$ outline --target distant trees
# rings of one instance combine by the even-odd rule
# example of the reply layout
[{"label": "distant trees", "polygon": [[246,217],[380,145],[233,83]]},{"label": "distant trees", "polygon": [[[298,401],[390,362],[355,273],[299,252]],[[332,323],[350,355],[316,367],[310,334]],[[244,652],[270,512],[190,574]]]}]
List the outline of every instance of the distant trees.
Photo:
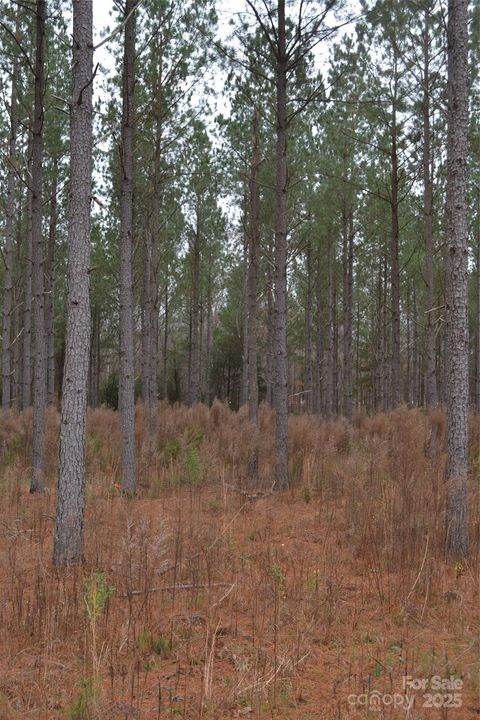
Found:
[{"label": "distant trees", "polygon": [[[361,17],[350,18],[350,3],[273,0],[245,0],[231,18],[232,38],[218,37],[215,2],[146,0],[117,3],[116,30],[107,37],[118,66],[100,95],[92,131],[92,54],[90,1],[74,2],[74,94],[68,102],[68,17],[60,0],[37,0],[28,4],[6,3],[0,26],[0,81],[7,101],[0,110],[2,223],[2,408],[33,409],[31,491],[44,490],[44,407],[62,400],[58,508],[55,536],[55,560],[60,566],[81,560],[85,475],[85,404],[119,407],[122,443],[121,488],[132,495],[143,472],[135,456],[135,401],[143,404],[152,454],[161,420],[159,400],[184,402],[192,406],[219,398],[235,408],[247,404],[250,425],[249,474],[253,483],[262,475],[258,436],[261,401],[275,407],[277,464],[270,483],[279,490],[290,484],[288,416],[295,411],[354,420],[356,410],[389,411],[400,404],[448,407],[448,457],[447,551],[452,557],[466,555],[467,402],[480,406],[480,198],[478,190],[480,127],[474,111],[468,129],[468,102],[479,105],[478,41],[471,42],[471,74],[466,71],[468,33],[478,34],[478,6],[471,12],[465,0],[449,3],[448,109],[444,67],[447,50],[442,32],[443,9],[439,0],[364,3]],[[217,97],[219,78],[226,83],[222,101]],[[473,174],[467,186],[465,170],[469,157]]]}]

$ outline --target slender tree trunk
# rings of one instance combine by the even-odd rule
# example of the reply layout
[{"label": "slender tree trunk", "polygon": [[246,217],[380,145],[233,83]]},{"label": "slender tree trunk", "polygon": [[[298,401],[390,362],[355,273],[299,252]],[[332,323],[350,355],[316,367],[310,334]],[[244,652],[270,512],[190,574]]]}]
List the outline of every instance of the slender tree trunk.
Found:
[{"label": "slender tree trunk", "polygon": [[3,254],[4,266],[3,299],[2,326],[2,408],[5,410],[10,408],[12,400],[12,372],[11,323],[13,291],[13,256],[14,234],[16,175],[15,169],[16,163],[18,114],[16,85],[18,73],[18,63],[16,59],[13,64],[12,75],[10,103],[9,163],[7,179],[7,193],[5,213],[5,245]]},{"label": "slender tree trunk", "polygon": [[266,371],[266,401],[269,406],[274,407],[275,403],[274,368],[275,348],[274,339],[275,335],[273,305],[273,277],[269,263],[267,277],[267,336],[266,359],[265,363]]},{"label": "slender tree trunk", "polygon": [[433,185],[431,169],[431,140],[430,117],[430,47],[429,14],[427,8],[424,15],[423,54],[424,65],[423,72],[423,101],[422,105],[423,121],[423,184],[424,218],[425,266],[425,272],[427,291],[426,355],[425,372],[425,386],[426,406],[433,407],[438,404],[436,369],[436,362],[434,302],[433,233]]},{"label": "slender tree trunk", "polygon": [[57,160],[55,159],[54,164],[50,202],[50,214],[47,257],[45,276],[45,326],[46,348],[47,376],[47,403],[51,405],[55,403],[55,349],[54,318],[54,268],[56,237],[57,217],[57,187],[58,177]]},{"label": "slender tree trunk", "polygon": [[276,356],[275,373],[276,440],[277,446],[277,458],[276,475],[273,485],[274,489],[281,490],[289,488],[288,447],[288,369],[287,346],[287,193],[288,189],[287,166],[287,66],[286,43],[285,0],[278,0],[278,55],[276,65],[276,165],[275,191],[276,201],[275,224],[275,303],[274,307]]},{"label": "slender tree trunk", "polygon": [[166,271],[167,273],[167,277],[165,285],[164,298],[164,324],[163,347],[163,399],[168,401],[168,356],[169,310],[169,280],[168,276],[169,270],[167,265]]},{"label": "slender tree trunk", "polygon": [[313,387],[312,358],[312,272],[311,249],[311,241],[308,237],[306,251],[306,292],[305,315],[305,341],[304,364],[304,398],[306,411],[310,413],[313,409],[313,397],[312,399]]},{"label": "slender tree trunk", "polygon": [[82,561],[85,496],[85,458],[87,391],[90,335],[89,279],[92,177],[92,71],[93,49],[91,0],[77,0],[73,5],[73,96],[71,106],[71,173],[68,242],[68,290],[66,351],[63,377],[56,521],[54,537],[54,564],[62,566],[78,564]]},{"label": "slender tree trunk", "polygon": [[447,409],[447,489],[446,550],[449,557],[463,559],[468,555],[468,521],[467,498],[468,456],[468,325],[467,318],[468,296],[468,236],[466,194],[467,175],[468,95],[468,0],[449,0],[448,7],[448,135],[447,158],[447,241],[448,245],[446,299],[447,376],[446,381]]},{"label": "slender tree trunk", "polygon": [[477,227],[476,242],[477,246],[476,259],[476,333],[475,378],[475,412],[480,416],[480,196],[477,208]]},{"label": "slender tree trunk", "polygon": [[252,154],[251,158],[249,190],[250,202],[250,217],[248,239],[248,372],[248,398],[249,418],[253,428],[251,448],[249,463],[249,475],[252,481],[256,481],[258,474],[258,381],[257,358],[257,294],[259,227],[259,198],[258,173],[259,163],[258,116],[256,108],[253,115],[252,134]]},{"label": "slender tree trunk", "polygon": [[[391,146],[391,301],[392,305],[391,320],[391,341],[392,345],[391,352],[391,383],[392,407],[396,407],[400,404],[402,395],[401,390],[400,337],[400,282],[399,259],[399,228],[398,169],[397,131],[396,90],[392,113]],[[395,83],[397,75],[395,58]]]},{"label": "slender tree trunk", "polygon": [[316,317],[315,332],[315,412],[320,415],[322,411],[323,398],[322,393],[323,380],[322,376],[324,347],[323,349],[322,314],[321,272],[321,263],[320,252],[318,248],[316,261],[315,284]]},{"label": "slender tree trunk", "polygon": [[192,307],[192,328],[191,351],[191,374],[189,398],[189,403],[191,407],[199,402],[200,384],[200,295],[200,224],[199,209],[197,204],[196,226],[192,237],[191,254]]},{"label": "slender tree trunk", "polygon": [[329,235],[328,246],[327,267],[328,281],[327,279],[328,309],[327,346],[325,350],[326,357],[325,362],[324,394],[325,404],[324,412],[326,417],[330,418],[334,411],[334,333],[334,306],[335,302],[334,295],[334,277],[332,251],[332,241]]},{"label": "slender tree trunk", "polygon": [[352,312],[353,278],[353,213],[352,208],[347,206],[346,192],[344,188],[342,219],[343,223],[343,306],[343,413],[346,419],[351,423],[353,412],[353,373],[352,340],[353,327]]},{"label": "slender tree trunk", "polygon": [[249,313],[248,297],[249,265],[249,235],[247,215],[247,196],[244,197],[243,230],[243,273],[242,306],[243,313],[242,322],[242,369],[240,389],[240,397],[239,404],[242,406],[248,403],[249,385],[249,371],[248,367],[249,357],[249,351],[248,347],[249,337],[248,319]]},{"label": "slender tree trunk", "polygon": [[43,137],[44,112],[43,103],[45,88],[45,28],[46,6],[45,0],[36,0],[36,35],[34,115],[32,149],[32,252],[33,258],[32,269],[33,273],[32,284],[34,304],[33,308],[34,328],[34,366],[33,389],[33,432],[32,473],[30,487],[30,493],[43,492],[45,488],[44,427],[45,423],[46,387],[45,301],[44,288],[44,245],[42,229]]},{"label": "slender tree trunk", "polygon": [[122,116],[121,143],[121,166],[120,279],[120,327],[119,350],[119,402],[122,443],[122,464],[121,487],[122,493],[132,495],[136,492],[135,406],[134,320],[134,301],[133,258],[134,253],[133,228],[134,125],[135,121],[134,93],[135,79],[135,57],[136,7],[139,0],[126,0],[125,9]]},{"label": "slender tree trunk", "polygon": [[[25,255],[24,270],[23,316],[22,371],[22,409],[25,410],[31,405],[32,377],[31,357],[32,291],[32,193],[30,189],[27,192],[27,225]],[[29,159],[29,169],[31,177],[31,159]]]}]

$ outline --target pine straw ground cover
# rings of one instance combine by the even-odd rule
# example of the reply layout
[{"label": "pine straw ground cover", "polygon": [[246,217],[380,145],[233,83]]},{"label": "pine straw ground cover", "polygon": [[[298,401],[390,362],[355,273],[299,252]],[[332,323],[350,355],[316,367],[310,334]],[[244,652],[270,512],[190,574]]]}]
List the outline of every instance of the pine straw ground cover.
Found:
[{"label": "pine straw ground cover", "polygon": [[[273,417],[266,407],[261,408],[260,489],[249,487],[246,471],[251,434],[244,412],[235,414],[216,402],[212,409],[160,406],[158,436],[148,442],[142,409],[138,408],[139,495],[134,499],[121,498],[118,489],[118,417],[104,408],[90,414],[88,440],[88,501],[86,523],[86,562],[80,570],[56,571],[51,564],[58,421],[56,411],[49,411],[47,437],[49,493],[39,497],[28,495],[28,461],[31,439],[31,418],[13,414],[4,416],[0,428],[1,457],[0,596],[0,718],[86,719],[263,718],[474,718],[480,716],[480,670],[478,568],[479,528],[478,497],[478,423],[471,422],[471,562],[465,566],[445,563],[442,556],[445,448],[445,420],[442,412],[426,413],[404,409],[370,418],[358,414],[352,428],[340,421],[328,423],[307,416],[291,417],[291,491],[276,495],[269,491],[274,464]],[[398,694],[403,695],[402,678],[429,679],[435,675],[462,683],[459,708],[427,708],[423,692],[418,690],[410,713],[387,703]],[[373,697],[380,703],[375,711],[365,706]]]}]

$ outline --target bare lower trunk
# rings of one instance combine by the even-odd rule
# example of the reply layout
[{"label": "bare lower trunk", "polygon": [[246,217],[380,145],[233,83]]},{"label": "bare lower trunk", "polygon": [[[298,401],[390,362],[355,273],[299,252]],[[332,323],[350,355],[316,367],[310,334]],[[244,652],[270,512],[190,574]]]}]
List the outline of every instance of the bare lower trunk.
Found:
[{"label": "bare lower trunk", "polygon": [[44,121],[43,98],[45,90],[44,64],[46,0],[36,0],[36,46],[35,69],[35,102],[32,147],[32,254],[33,258],[32,269],[33,273],[32,284],[33,297],[34,341],[33,413],[32,462],[32,473],[30,487],[30,493],[43,492],[45,482],[44,433],[46,394],[46,346],[45,341],[44,250],[42,227],[43,141],[43,127]]},{"label": "bare lower trunk", "polygon": [[47,404],[54,404],[55,400],[55,360],[54,307],[54,268],[56,237],[57,217],[57,162],[55,159],[50,204],[50,215],[47,258],[45,276],[45,326],[46,348],[47,378]]},{"label": "bare lower trunk", "polygon": [[9,161],[7,181],[7,194],[5,212],[5,245],[3,254],[4,266],[3,297],[2,326],[2,406],[4,410],[10,408],[12,399],[11,322],[13,291],[13,256],[14,234],[16,177],[17,132],[18,118],[16,86],[18,71],[18,62],[14,61],[12,76],[10,103],[10,127],[9,150]]},{"label": "bare lower trunk", "polygon": [[315,388],[314,397],[315,395],[314,408],[316,413],[321,415],[323,398],[322,395],[322,386],[323,352],[322,313],[321,273],[321,264],[320,253],[318,250],[315,275],[315,292],[316,310],[315,333]]},{"label": "bare lower trunk", "polygon": [[122,443],[122,462],[121,489],[123,493],[133,495],[136,490],[135,406],[134,330],[133,229],[133,181],[134,171],[133,128],[135,120],[134,97],[135,71],[135,10],[138,0],[127,0],[125,6],[125,22],[123,80],[123,96],[121,142],[121,168],[120,277],[120,327],[119,350],[119,402]]},{"label": "bare lower trunk", "polygon": [[92,26],[92,3],[88,0],[77,0],[73,5],[73,95],[71,107],[71,173],[68,242],[68,290],[65,362],[63,375],[56,521],[54,537],[54,564],[62,566],[76,564],[82,562],[85,495],[85,459],[87,388],[90,339],[90,321],[89,284],[92,175],[92,69],[93,49]]},{"label": "bare lower trunk", "polygon": [[352,306],[353,284],[353,212],[344,199],[343,220],[343,413],[346,419],[351,423],[353,410],[353,369],[352,346]]},{"label": "bare lower trunk", "polygon": [[31,383],[32,379],[31,356],[32,288],[32,219],[31,215],[32,199],[32,194],[30,190],[27,191],[27,225],[24,270],[23,316],[22,368],[22,409],[24,410],[31,405]]},{"label": "bare lower trunk", "polygon": [[447,406],[447,489],[446,550],[449,557],[464,559],[468,554],[468,522],[467,499],[468,455],[468,326],[467,317],[468,295],[468,236],[466,194],[467,176],[468,90],[468,0],[449,0],[448,9],[448,139],[447,162],[447,239],[448,247],[446,297],[447,343],[447,369],[446,384]]},{"label": "bare lower trunk", "polygon": [[287,187],[288,183],[287,172],[287,71],[286,48],[285,0],[278,0],[278,54],[276,66],[276,167],[275,189],[276,201],[275,224],[275,303],[274,308],[275,330],[275,395],[277,456],[276,475],[273,485],[275,489],[281,490],[289,488],[288,447],[288,369],[287,346]]},{"label": "bare lower trunk", "polygon": [[168,270],[167,266],[167,279],[165,284],[164,299],[164,322],[163,345],[163,390],[162,394],[164,400],[168,400],[168,356],[169,310],[169,293]]},{"label": "bare lower trunk", "polygon": [[398,170],[396,108],[394,103],[393,112],[391,146],[391,302],[392,306],[391,317],[391,341],[392,345],[391,352],[391,381],[392,407],[397,407],[401,401],[401,386],[400,341],[400,281],[399,258],[399,225]]},{"label": "bare lower trunk", "polygon": [[253,120],[252,139],[252,153],[250,171],[250,217],[248,241],[248,341],[248,398],[249,418],[253,428],[249,466],[249,475],[252,481],[256,481],[258,473],[258,383],[257,360],[257,282],[258,270],[257,266],[258,260],[257,256],[259,236],[259,190],[257,177],[259,164],[258,117],[255,109]]},{"label": "bare lower trunk", "polygon": [[434,408],[438,403],[436,368],[435,326],[434,307],[433,230],[433,186],[431,166],[430,98],[430,82],[429,59],[430,48],[429,15],[425,9],[425,22],[423,42],[424,58],[423,83],[423,173],[425,265],[425,273],[427,290],[426,341],[425,386],[426,405]]},{"label": "bare lower trunk", "polygon": [[305,315],[305,341],[304,364],[304,398],[305,408],[307,412],[312,412],[313,408],[312,396],[313,386],[312,363],[312,283],[311,242],[308,238],[306,252],[306,292]]},{"label": "bare lower trunk", "polygon": [[200,399],[200,295],[200,221],[198,204],[195,230],[193,234],[191,248],[191,270],[192,292],[192,319],[191,360],[191,373],[189,393],[189,404],[192,406],[198,403]]}]

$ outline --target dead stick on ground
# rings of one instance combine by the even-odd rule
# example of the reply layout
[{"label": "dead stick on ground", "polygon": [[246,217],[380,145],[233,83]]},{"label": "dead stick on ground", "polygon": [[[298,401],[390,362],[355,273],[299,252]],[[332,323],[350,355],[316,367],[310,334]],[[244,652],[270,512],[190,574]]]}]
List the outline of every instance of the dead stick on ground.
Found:
[{"label": "dead stick on ground", "polygon": [[214,587],[233,587],[231,583],[221,582],[218,583],[190,584],[173,585],[160,587],[146,588],[145,590],[133,590],[118,596],[124,598],[141,595],[146,593],[182,590],[203,589]]}]

